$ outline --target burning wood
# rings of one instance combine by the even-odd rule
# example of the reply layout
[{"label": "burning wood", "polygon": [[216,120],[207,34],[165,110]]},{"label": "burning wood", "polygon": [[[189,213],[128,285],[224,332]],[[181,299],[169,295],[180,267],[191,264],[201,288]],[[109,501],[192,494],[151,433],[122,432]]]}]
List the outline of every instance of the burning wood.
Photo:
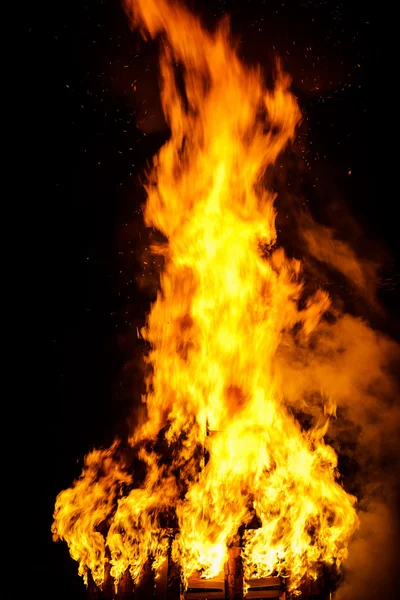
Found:
[{"label": "burning wood", "polygon": [[188,582],[188,586],[185,593],[185,600],[204,600],[207,598],[215,600],[225,600],[225,576],[223,572],[218,574],[215,576],[206,580],[201,577],[201,573],[196,572],[191,575]]},{"label": "burning wood", "polygon": [[[101,590],[94,584],[93,579],[89,576],[88,594],[89,600],[259,600],[268,599],[281,600],[288,600],[296,598],[300,600],[328,600],[330,596],[328,586],[324,583],[322,578],[317,582],[307,579],[302,582],[299,590],[300,595],[293,596],[287,592],[286,580],[281,577],[271,577],[248,580],[244,581],[241,575],[240,554],[240,549],[236,548],[236,552],[231,554],[223,572],[209,579],[202,578],[199,572],[193,573],[188,580],[186,588],[181,581],[179,570],[167,558],[155,573],[148,562],[140,581],[134,586],[129,573],[125,573],[115,590],[110,579],[106,577]],[[235,560],[235,566],[232,571],[231,559]]]},{"label": "burning wood", "polygon": [[264,578],[246,581],[246,591],[244,596],[246,600],[260,600],[264,598],[275,598],[281,600],[286,600],[286,586],[284,580],[279,577],[272,577],[268,578]]},{"label": "burning wood", "polygon": [[[336,405],[317,380],[318,402],[310,404],[310,426],[306,429],[295,416],[297,407],[309,410],[305,397],[288,398],[285,365],[290,352],[306,361],[315,355],[317,344],[329,343],[329,323],[324,317],[330,306],[330,299],[322,289],[307,295],[301,280],[302,265],[276,246],[274,194],[263,187],[263,176],[294,136],[301,115],[287,77],[278,66],[273,90],[266,88],[259,69],[245,67],[232,46],[226,22],[210,34],[182,4],[165,0],[128,0],[127,9],[144,35],[161,38],[162,101],[172,136],[158,154],[147,184],[146,224],[159,230],[167,241],[152,249],[165,257],[160,290],[142,333],[152,347],[147,359],[152,368],[139,424],[128,441],[138,467],[134,469],[117,442],[108,450],[93,450],[87,457],[81,478],[57,497],[53,528],[54,539],[65,538],[94,599],[102,586],[103,597],[175,599],[183,592],[186,600],[209,598],[222,599],[288,598],[298,590],[312,598],[314,588],[303,591],[305,578],[318,579],[323,564],[338,570],[347,555],[347,545],[358,524],[354,500],[338,482],[336,452],[323,440]],[[177,64],[183,77],[185,92],[177,82]]]}]

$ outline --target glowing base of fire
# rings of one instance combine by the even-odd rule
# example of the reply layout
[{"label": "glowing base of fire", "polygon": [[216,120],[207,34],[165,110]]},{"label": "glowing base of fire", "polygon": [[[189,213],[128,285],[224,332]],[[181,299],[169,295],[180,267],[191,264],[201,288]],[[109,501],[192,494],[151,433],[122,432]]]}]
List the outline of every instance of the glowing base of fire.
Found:
[{"label": "glowing base of fire", "polygon": [[287,590],[286,579],[282,577],[273,577],[244,580],[240,560],[240,548],[231,548],[230,556],[224,571],[209,579],[202,579],[200,573],[196,572],[191,575],[184,591],[181,579],[179,569],[171,560],[166,559],[154,573],[147,562],[141,579],[135,586],[129,574],[125,575],[120,582],[116,591],[111,579],[107,577],[102,590],[96,587],[89,578],[88,596],[90,600],[262,600],[266,599],[275,600],[331,600],[332,596],[328,585],[322,578],[318,581],[305,580],[295,596]]},{"label": "glowing base of fire", "polygon": [[192,577],[189,579],[188,588],[184,594],[185,600],[204,600],[206,597],[214,600],[225,600],[226,595],[225,592],[225,574],[221,573],[209,580],[201,579],[200,573],[194,573]]},{"label": "glowing base of fire", "polygon": [[244,597],[247,600],[252,600],[268,598],[275,598],[281,600],[286,600],[287,598],[285,580],[279,577],[272,577],[268,578],[245,581],[246,591]]}]

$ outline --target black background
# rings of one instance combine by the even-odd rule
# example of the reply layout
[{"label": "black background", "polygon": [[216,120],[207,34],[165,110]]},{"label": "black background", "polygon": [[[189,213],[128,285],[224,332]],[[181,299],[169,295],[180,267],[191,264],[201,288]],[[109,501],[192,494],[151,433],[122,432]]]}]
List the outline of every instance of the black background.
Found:
[{"label": "black background", "polygon": [[[93,447],[108,444],[121,429],[141,391],[140,359],[142,347],[136,336],[136,327],[142,325],[156,288],[156,276],[143,262],[146,240],[140,208],[144,198],[137,176],[168,135],[157,98],[157,48],[132,32],[118,0],[88,0],[81,3],[31,7],[26,20],[26,76],[23,80],[25,127],[20,153],[23,166],[20,176],[21,189],[26,187],[23,215],[28,231],[24,260],[25,284],[25,321],[20,378],[27,380],[29,389],[21,413],[29,431],[24,441],[24,468],[18,485],[27,497],[22,538],[28,559],[28,573],[10,593],[10,598],[85,598],[85,589],[64,543],[53,544],[50,531],[55,496],[79,474],[84,454]],[[247,61],[268,65],[276,49],[293,78],[293,87],[305,115],[304,159],[315,194],[323,202],[339,196],[366,232],[389,255],[378,291],[389,313],[383,326],[399,337],[397,308],[399,300],[398,267],[395,173],[389,166],[387,136],[393,121],[394,84],[387,73],[387,56],[382,47],[382,9],[337,0],[284,2],[255,0],[208,2],[190,2],[211,25],[227,11],[232,17],[232,30],[243,39],[239,49]]]}]

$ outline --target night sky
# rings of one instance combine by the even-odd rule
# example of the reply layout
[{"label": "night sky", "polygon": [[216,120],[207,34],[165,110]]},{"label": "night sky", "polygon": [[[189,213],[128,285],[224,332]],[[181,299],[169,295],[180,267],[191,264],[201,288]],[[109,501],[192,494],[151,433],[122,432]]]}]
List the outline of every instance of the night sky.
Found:
[{"label": "night sky", "polygon": [[[146,251],[149,235],[143,226],[141,208],[145,198],[139,182],[144,167],[169,134],[158,101],[157,44],[144,42],[132,30],[118,0],[82,0],[78,6],[56,2],[50,7],[31,7],[24,33],[27,43],[27,76],[23,83],[27,120],[21,152],[26,168],[20,175],[22,185],[27,184],[24,219],[30,231],[25,258],[28,324],[24,332],[23,359],[33,366],[26,405],[28,473],[19,485],[30,491],[29,533],[25,539],[29,562],[26,583],[10,592],[10,598],[28,598],[28,585],[42,599],[84,599],[86,592],[65,544],[51,542],[50,527],[55,496],[80,474],[83,456],[93,447],[108,445],[116,434],[124,434],[131,411],[142,391],[141,358],[144,348],[135,331],[142,325],[157,288],[157,266]],[[211,26],[225,13],[230,13],[233,33],[240,38],[239,53],[249,63],[260,62],[267,72],[276,53],[293,79],[293,88],[304,115],[297,150],[312,205],[328,206],[334,202],[354,216],[364,232],[364,244],[384,258],[377,295],[387,310],[376,324],[399,339],[399,257],[392,196],[384,185],[387,159],[382,136],[382,117],[388,109],[382,87],[381,15],[351,1],[317,0],[279,2],[275,0],[209,1],[189,1]]]}]

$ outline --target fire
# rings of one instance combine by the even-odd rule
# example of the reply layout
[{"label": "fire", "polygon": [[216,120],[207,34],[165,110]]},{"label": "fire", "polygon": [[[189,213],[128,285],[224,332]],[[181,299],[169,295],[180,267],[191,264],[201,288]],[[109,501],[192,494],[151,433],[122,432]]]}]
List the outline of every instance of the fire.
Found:
[{"label": "fire", "polygon": [[[146,224],[159,230],[166,240],[152,250],[165,257],[160,290],[142,333],[152,346],[147,358],[151,367],[141,421],[129,440],[147,474],[136,479],[116,442],[109,450],[89,453],[81,478],[57,497],[53,528],[54,539],[64,538],[85,579],[90,571],[97,585],[102,585],[106,563],[117,582],[128,568],[135,582],[149,558],[156,569],[168,552],[172,528],[177,531],[172,542],[172,559],[179,564],[185,581],[195,569],[208,579],[223,570],[229,546],[256,515],[260,525],[257,529],[245,528],[241,543],[245,577],[265,577],[274,573],[288,577],[290,588],[295,591],[305,575],[316,578],[322,563],[338,567],[346,557],[348,542],[358,525],[354,499],[339,485],[335,450],[324,442],[330,419],[335,416],[335,401],[321,390],[322,413],[310,429],[303,429],[286,395],[285,370],[282,366],[285,344],[311,357],[313,338],[323,334],[330,299],[322,289],[305,300],[301,262],[288,258],[276,244],[274,194],[263,186],[264,173],[293,138],[301,115],[295,98],[289,90],[290,81],[278,65],[273,90],[266,89],[260,69],[244,66],[231,42],[226,21],[211,33],[185,7],[171,0],[128,0],[127,11],[145,36],[161,37],[162,104],[172,135],[156,157],[147,185]],[[177,82],[177,67],[183,75],[184,89]]]}]

